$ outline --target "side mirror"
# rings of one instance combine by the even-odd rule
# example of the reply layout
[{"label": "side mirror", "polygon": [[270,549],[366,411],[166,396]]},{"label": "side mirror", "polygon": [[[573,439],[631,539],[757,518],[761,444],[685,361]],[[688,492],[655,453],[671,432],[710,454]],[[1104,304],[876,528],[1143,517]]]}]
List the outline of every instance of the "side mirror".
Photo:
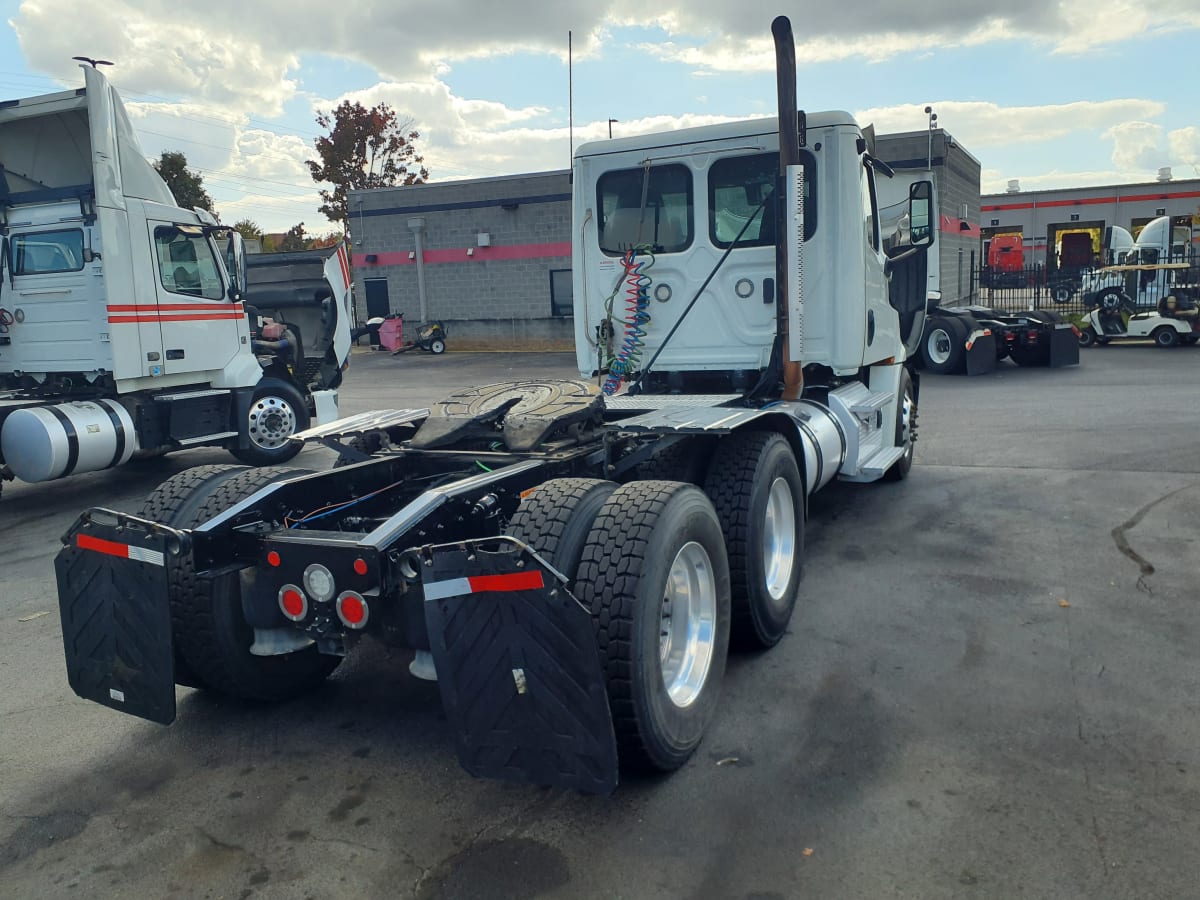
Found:
[{"label": "side mirror", "polygon": [[934,212],[932,198],[932,184],[928,181],[919,181],[910,186],[909,194],[910,244],[915,247],[927,247],[933,243],[933,222]]},{"label": "side mirror", "polygon": [[246,291],[246,268],[244,239],[238,231],[231,231],[226,250],[226,268],[231,280],[229,293],[230,299],[235,302],[241,301]]}]

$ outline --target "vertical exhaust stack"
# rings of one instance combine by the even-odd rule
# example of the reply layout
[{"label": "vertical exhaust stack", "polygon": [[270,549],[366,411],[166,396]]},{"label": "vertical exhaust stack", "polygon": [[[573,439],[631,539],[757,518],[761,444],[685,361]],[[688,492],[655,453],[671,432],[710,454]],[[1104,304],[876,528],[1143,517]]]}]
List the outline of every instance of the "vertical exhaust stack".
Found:
[{"label": "vertical exhaust stack", "polygon": [[[780,165],[780,176],[785,175],[787,167],[800,162],[799,148],[795,50],[790,20],[785,16],[777,16],[772,23],[776,60]],[[782,355],[783,379],[784,384],[782,400],[798,400],[803,387],[802,362],[792,359],[788,331],[788,287],[787,233],[783,217],[777,217],[776,238],[776,300],[777,334],[783,338]],[[778,195],[774,202],[782,202]]]}]

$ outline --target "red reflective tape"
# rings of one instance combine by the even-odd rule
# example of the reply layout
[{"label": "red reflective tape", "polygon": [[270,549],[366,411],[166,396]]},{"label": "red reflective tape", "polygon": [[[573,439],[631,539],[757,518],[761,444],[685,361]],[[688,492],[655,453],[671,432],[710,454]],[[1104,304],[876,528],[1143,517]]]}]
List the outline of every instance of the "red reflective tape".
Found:
[{"label": "red reflective tape", "polygon": [[129,549],[128,545],[94,537],[84,534],[77,534],[76,544],[79,548],[127,559],[129,558]]},{"label": "red reflective tape", "polygon": [[475,576],[468,579],[472,593],[489,591],[504,592],[538,589],[545,587],[543,575],[539,569],[503,575]]}]

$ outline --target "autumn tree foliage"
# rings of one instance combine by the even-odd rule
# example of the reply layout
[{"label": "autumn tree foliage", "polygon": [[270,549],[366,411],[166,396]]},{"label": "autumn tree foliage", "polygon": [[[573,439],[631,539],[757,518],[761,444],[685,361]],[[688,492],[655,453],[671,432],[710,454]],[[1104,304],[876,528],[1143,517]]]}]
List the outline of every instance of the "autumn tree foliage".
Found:
[{"label": "autumn tree foliage", "polygon": [[298,251],[308,249],[308,243],[305,231],[304,223],[300,222],[288,230],[279,244],[278,251],[283,252]]},{"label": "autumn tree foliage", "polygon": [[385,102],[369,109],[357,102],[344,101],[331,113],[318,115],[315,122],[329,133],[313,140],[319,159],[306,161],[315,182],[333,184],[333,191],[322,189],[319,194],[324,202],[320,209],[331,221],[348,231],[348,194],[350,190],[425,183],[429,174],[415,145],[420,133],[410,129],[411,120],[402,121]]},{"label": "autumn tree foliage", "polygon": [[159,160],[152,162],[153,167],[164,180],[176,201],[177,205],[185,209],[202,208],[216,215],[216,211],[211,198],[204,188],[202,176],[188,169],[186,157],[182,152],[164,151]]}]

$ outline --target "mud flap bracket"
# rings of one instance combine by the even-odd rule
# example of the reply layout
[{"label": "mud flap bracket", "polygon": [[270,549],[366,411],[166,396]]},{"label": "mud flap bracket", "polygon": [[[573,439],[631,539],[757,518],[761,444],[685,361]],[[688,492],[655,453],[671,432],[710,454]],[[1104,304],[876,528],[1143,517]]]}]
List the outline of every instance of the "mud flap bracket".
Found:
[{"label": "mud flap bracket", "polygon": [[590,614],[567,590],[564,578],[527,546],[509,537],[422,548],[426,620],[445,712],[454,731],[460,764],[473,775],[573,788],[592,793],[609,794],[617,784],[616,742]]}]

